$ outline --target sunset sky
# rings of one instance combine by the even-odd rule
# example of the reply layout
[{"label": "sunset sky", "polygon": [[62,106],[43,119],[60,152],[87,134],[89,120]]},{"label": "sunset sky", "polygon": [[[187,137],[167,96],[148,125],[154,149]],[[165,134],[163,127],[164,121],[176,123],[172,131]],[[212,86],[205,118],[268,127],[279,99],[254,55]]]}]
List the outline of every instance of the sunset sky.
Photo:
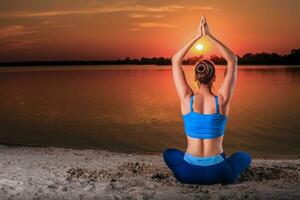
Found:
[{"label": "sunset sky", "polygon": [[[127,58],[156,57],[161,56],[170,57],[186,42],[194,36],[202,14],[205,14],[212,34],[231,48],[236,54],[241,55],[248,52],[276,52],[284,55],[294,48],[300,48],[300,1],[296,0],[194,0],[131,0],[25,0],[10,0],[8,1],[0,1],[0,61],[61,60],[122,59]],[[196,52],[195,48],[189,52],[188,56],[199,55],[203,53],[211,54],[217,51],[206,41],[198,41],[205,45],[203,50]]]}]

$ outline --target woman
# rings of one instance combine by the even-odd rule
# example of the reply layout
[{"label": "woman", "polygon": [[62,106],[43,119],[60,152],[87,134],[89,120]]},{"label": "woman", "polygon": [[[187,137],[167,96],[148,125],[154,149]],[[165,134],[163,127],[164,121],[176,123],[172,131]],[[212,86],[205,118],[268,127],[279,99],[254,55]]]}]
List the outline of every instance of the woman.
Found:
[{"label": "woman", "polygon": [[[222,147],[223,138],[229,111],[229,106],[233,93],[236,82],[237,72],[237,58],[234,53],[214,37],[210,33],[206,19],[203,15],[196,36],[190,41],[172,57],[172,71],[176,89],[180,99],[182,116],[187,137],[188,146],[185,152],[175,149],[167,149],[164,153],[163,157],[167,165],[172,171],[175,177],[182,183],[197,184],[210,184],[221,183],[223,184],[234,183],[238,175],[246,169],[250,164],[252,159],[250,155],[244,152],[238,152],[228,157],[226,157]],[[216,95],[212,91],[212,86],[216,78],[214,64],[208,60],[202,60],[195,65],[195,79],[198,85],[198,91],[194,94],[192,90],[187,83],[184,72],[181,66],[182,59],[195,42],[202,37],[204,36],[215,45],[227,62],[224,80]]]}]

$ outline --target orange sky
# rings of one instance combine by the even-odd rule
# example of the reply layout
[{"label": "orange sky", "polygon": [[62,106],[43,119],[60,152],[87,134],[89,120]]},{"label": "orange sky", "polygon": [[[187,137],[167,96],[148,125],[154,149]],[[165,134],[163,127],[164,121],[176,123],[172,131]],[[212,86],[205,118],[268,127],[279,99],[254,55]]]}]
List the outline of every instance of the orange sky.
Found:
[{"label": "orange sky", "polygon": [[[51,60],[79,60],[124,58],[128,56],[134,58],[161,56],[170,57],[187,41],[196,33],[201,14],[205,14],[212,34],[231,48],[236,54],[241,55],[247,52],[276,52],[282,54],[288,53],[292,48],[300,48],[300,1],[296,0],[214,0],[173,0],[161,1],[153,0],[149,1],[143,0],[116,0],[112,1],[98,0],[12,0],[0,2],[0,61]],[[211,46],[204,45],[205,52],[209,54],[217,51]],[[202,54],[191,50],[188,56]]]}]

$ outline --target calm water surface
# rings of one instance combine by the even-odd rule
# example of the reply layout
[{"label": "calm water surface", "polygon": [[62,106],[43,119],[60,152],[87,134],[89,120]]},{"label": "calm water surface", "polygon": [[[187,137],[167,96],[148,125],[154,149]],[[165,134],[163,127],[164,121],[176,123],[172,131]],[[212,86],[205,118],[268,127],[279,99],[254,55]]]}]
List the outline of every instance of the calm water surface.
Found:
[{"label": "calm water surface", "polygon": [[[174,147],[184,150],[186,143],[178,99],[172,77],[170,66],[140,66],[128,65],[126,66],[74,66],[38,67],[14,67],[0,68],[0,143],[46,146],[59,146],[83,148],[98,148],[115,151],[136,152],[162,152],[165,148]],[[300,155],[300,66],[239,66],[237,83],[230,109],[228,124],[225,132],[224,145],[225,151],[229,153],[239,150],[247,151],[256,157],[296,156]],[[184,66],[188,81],[196,92],[196,84],[193,80],[193,66]],[[218,89],[223,79],[225,66],[217,66],[217,80],[214,88]]]}]

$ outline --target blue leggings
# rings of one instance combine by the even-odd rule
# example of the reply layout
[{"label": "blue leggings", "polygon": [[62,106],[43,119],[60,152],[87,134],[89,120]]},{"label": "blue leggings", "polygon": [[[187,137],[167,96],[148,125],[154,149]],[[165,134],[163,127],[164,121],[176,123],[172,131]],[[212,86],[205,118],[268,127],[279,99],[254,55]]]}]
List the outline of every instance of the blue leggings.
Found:
[{"label": "blue leggings", "polygon": [[209,185],[218,183],[225,184],[229,184],[234,183],[239,174],[245,170],[250,164],[252,159],[248,153],[244,152],[238,152],[234,154],[227,158],[224,153],[221,154],[224,159],[223,161],[217,164],[208,166],[203,166],[195,165],[191,164],[184,160],[185,152],[175,149],[168,149],[164,152],[163,157],[167,165],[172,171],[176,179],[182,183],[194,184]]}]

